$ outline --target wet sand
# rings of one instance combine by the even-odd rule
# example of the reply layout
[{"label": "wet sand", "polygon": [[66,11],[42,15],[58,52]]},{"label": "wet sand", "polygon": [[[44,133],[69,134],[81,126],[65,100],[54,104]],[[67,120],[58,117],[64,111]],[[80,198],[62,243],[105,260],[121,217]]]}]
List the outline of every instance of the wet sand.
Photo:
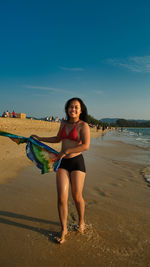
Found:
[{"label": "wet sand", "polygon": [[86,203],[86,229],[85,234],[81,235],[75,230],[77,223],[77,214],[71,196],[69,196],[69,212],[68,223],[70,231],[66,242],[62,245],[57,244],[55,238],[58,234],[60,228],[57,210],[56,198],[55,173],[41,175],[38,169],[32,166],[29,166],[19,173],[15,179],[9,179],[7,183],[0,185],[0,236],[1,240],[0,245],[0,266],[17,267],[24,266],[28,266],[32,267],[37,266],[93,266],[150,266],[150,188],[143,178],[142,171],[146,166],[143,162],[137,161],[137,154],[143,156],[144,152],[141,148],[119,142],[112,142],[106,141],[104,136],[103,141],[93,144],[88,152],[84,153],[87,169],[87,173],[84,191],[84,196]]}]

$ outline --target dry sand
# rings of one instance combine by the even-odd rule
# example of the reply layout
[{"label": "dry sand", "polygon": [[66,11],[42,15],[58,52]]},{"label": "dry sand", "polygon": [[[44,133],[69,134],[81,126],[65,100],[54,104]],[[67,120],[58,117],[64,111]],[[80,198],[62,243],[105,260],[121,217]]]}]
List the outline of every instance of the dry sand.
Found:
[{"label": "dry sand", "polygon": [[[150,210],[149,206],[150,200],[150,189],[141,174],[146,165],[137,161],[137,154],[142,156],[145,152],[140,148],[119,142],[105,142],[105,135],[102,140],[91,146],[90,150],[84,154],[87,168],[87,173],[84,194],[86,205],[86,221],[87,227],[84,235],[81,235],[74,230],[77,223],[77,214],[71,196],[69,196],[69,213],[68,222],[70,231],[67,240],[63,245],[59,245],[54,241],[60,228],[57,210],[56,198],[55,173],[41,175],[37,167],[29,166],[20,172],[15,179],[9,179],[6,183],[0,184],[0,267],[9,266],[7,267],[37,266],[41,267],[54,266],[74,266],[112,266],[116,267],[125,266],[138,266],[145,267],[150,266]],[[19,127],[11,132],[28,136],[29,133],[37,133],[34,126],[30,128],[27,124],[27,131],[23,133]],[[46,129],[43,135],[51,129]],[[16,144],[12,142],[14,149]],[[10,159],[11,165],[14,161]]]}]

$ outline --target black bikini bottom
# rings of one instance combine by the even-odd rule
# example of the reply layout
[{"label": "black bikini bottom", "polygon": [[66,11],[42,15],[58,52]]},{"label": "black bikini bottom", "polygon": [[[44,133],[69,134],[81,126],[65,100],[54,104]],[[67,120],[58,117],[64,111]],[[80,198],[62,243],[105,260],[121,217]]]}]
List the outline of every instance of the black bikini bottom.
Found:
[{"label": "black bikini bottom", "polygon": [[59,167],[60,168],[66,169],[70,174],[73,171],[79,171],[86,172],[86,171],[83,155],[81,154],[72,158],[63,158]]}]

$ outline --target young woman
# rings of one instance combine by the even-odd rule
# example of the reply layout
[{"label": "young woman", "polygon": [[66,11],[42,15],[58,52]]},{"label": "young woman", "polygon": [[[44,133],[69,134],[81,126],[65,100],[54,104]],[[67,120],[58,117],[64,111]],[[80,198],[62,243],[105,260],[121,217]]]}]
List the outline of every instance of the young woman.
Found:
[{"label": "young woman", "polygon": [[33,135],[35,137],[40,141],[55,143],[62,141],[62,148],[59,155],[62,160],[59,168],[56,174],[56,178],[58,199],[58,209],[61,226],[61,236],[58,240],[59,243],[63,243],[67,234],[67,226],[68,204],[68,200],[69,184],[71,184],[71,190],[73,199],[74,199],[79,218],[79,224],[78,231],[83,232],[85,228],[84,213],[85,209],[85,205],[84,200],[82,194],[84,183],[86,170],[85,169],[84,159],[82,153],[84,151],[89,150],[90,140],[90,132],[89,127],[87,121],[87,109],[83,101],[79,98],[73,98],[68,100],[65,106],[65,110],[67,119],[61,123],[57,136],[53,137],[40,137]]}]

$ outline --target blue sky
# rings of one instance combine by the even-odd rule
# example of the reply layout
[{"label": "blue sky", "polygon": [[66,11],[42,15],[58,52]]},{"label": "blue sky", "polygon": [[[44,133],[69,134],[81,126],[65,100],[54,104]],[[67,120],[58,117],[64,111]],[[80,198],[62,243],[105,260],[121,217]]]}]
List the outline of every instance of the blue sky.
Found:
[{"label": "blue sky", "polygon": [[82,98],[86,104],[90,115],[98,119],[106,117],[116,117],[130,119],[150,119],[150,1],[126,0],[109,0],[105,1],[99,0],[55,0],[43,1],[24,0],[14,1],[0,0],[0,114],[5,110],[20,112],[25,113],[29,116],[41,117],[50,115],[64,117],[64,105],[67,100],[72,97],[77,96]]}]

